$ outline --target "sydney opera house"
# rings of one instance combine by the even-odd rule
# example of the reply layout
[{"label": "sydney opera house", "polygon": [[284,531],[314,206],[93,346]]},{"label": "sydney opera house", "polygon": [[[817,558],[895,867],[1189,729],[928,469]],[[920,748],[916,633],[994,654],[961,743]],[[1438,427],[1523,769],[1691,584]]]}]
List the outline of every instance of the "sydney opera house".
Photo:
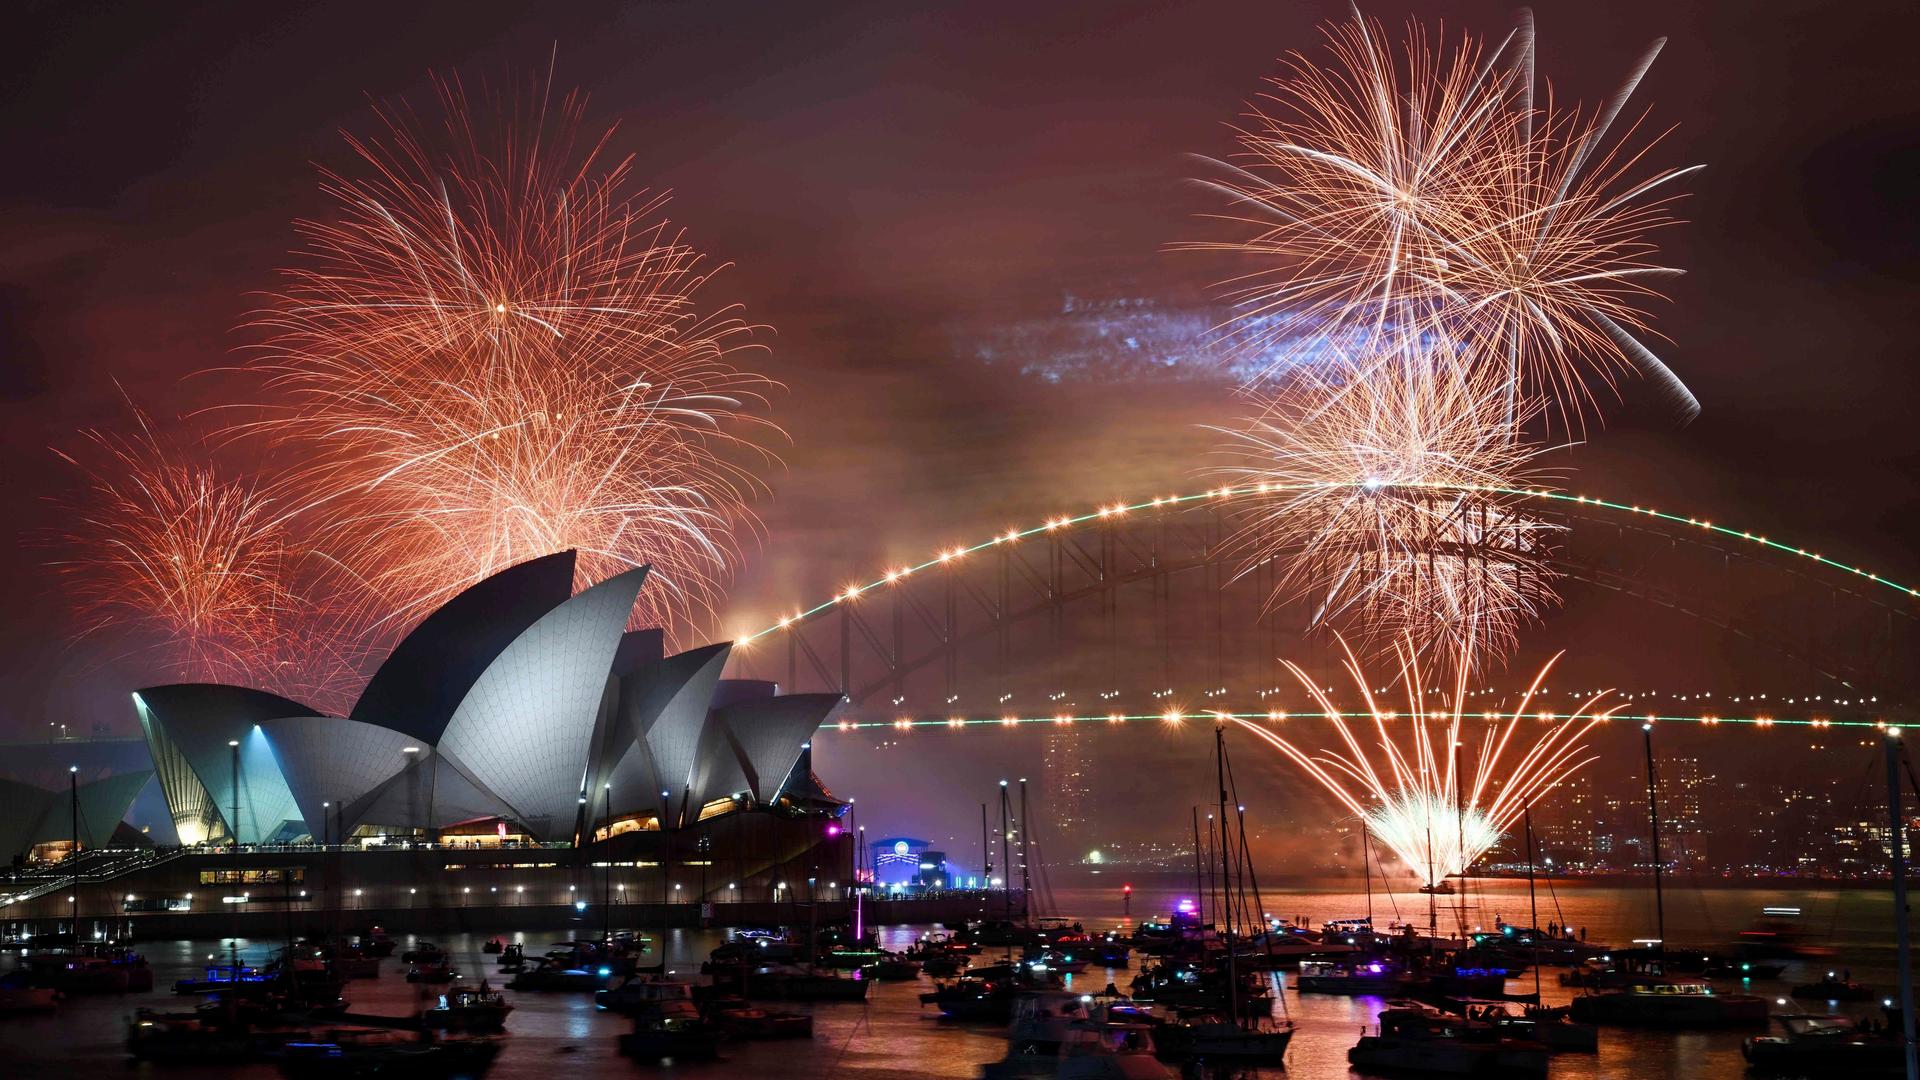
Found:
[{"label": "sydney opera house", "polygon": [[[407,906],[473,894],[473,883],[554,904],[621,871],[620,891],[665,892],[682,865],[699,869],[698,896],[778,889],[792,859],[847,866],[846,855],[823,855],[822,842],[842,832],[832,820],[846,810],[811,773],[810,739],[842,700],[835,694],[780,695],[772,683],[723,678],[730,643],[665,656],[659,630],[627,630],[649,568],[634,568],[574,593],[575,554],[564,551],[511,567],[463,591],[419,624],[377,669],[347,717],[329,716],[275,694],[233,685],[183,684],[143,688],[131,695],[147,753],[104,777],[58,787],[0,779],[0,838],[18,868],[30,854],[64,853],[86,802],[77,869],[92,850],[107,846],[139,791],[158,787],[166,820],[148,834],[168,852],[115,879],[112,895],[133,906],[145,891],[181,910],[194,884],[280,883],[270,900],[320,899],[331,876],[340,901],[352,876],[358,898],[397,907],[402,884]],[[232,878],[175,868],[183,855],[187,865],[218,858],[236,868],[257,862],[259,873]],[[22,905],[27,890],[0,886],[0,900]],[[374,856],[407,853],[405,866]],[[590,884],[581,872],[601,867]]]}]

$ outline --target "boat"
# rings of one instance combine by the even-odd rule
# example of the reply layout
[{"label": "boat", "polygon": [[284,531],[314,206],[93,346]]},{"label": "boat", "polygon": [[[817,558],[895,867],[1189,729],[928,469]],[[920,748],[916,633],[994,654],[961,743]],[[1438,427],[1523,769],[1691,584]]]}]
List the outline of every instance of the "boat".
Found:
[{"label": "boat", "polygon": [[442,962],[447,960],[447,953],[441,947],[431,942],[421,942],[401,953],[401,961],[408,964]]},{"label": "boat", "polygon": [[1829,970],[1818,982],[1793,986],[1789,995],[1795,999],[1817,1000],[1829,1002],[1856,1002],[1872,1000],[1877,996],[1872,988]]},{"label": "boat", "polygon": [[1152,1026],[1144,1023],[1086,1021],[1071,1025],[1067,1038],[1060,1047],[1053,1076],[1067,1080],[1174,1080],[1176,1074],[1157,1058]]},{"label": "boat", "polygon": [[783,939],[760,935],[737,936],[712,950],[709,959],[717,965],[732,962],[761,963],[790,962],[799,959],[799,951],[793,943]]},{"label": "boat", "polygon": [[26,971],[14,971],[0,976],[0,1015],[51,1010],[57,1007],[60,996],[58,992],[51,988],[34,986]]},{"label": "boat", "polygon": [[1484,965],[1475,961],[1469,952],[1461,952],[1440,964],[1427,966],[1409,973],[1402,992],[1407,996],[1445,1007],[1450,1000],[1469,999],[1539,1003],[1539,992],[1509,994],[1505,988],[1508,978],[1519,973],[1505,967]]},{"label": "boat", "polygon": [[1742,1051],[1750,1071],[1761,1075],[1860,1079],[1904,1077],[1904,1048],[1898,1022],[1891,1013],[1882,1020],[1856,1020],[1841,1016],[1789,1015],[1775,1017],[1782,1029],[1782,1034],[1752,1036],[1743,1041]]},{"label": "boat", "polygon": [[862,978],[847,978],[823,972],[813,972],[789,966],[777,965],[756,969],[747,983],[749,998],[802,1001],[865,1001],[871,982]]},{"label": "boat", "polygon": [[281,967],[270,998],[278,1007],[318,1015],[330,1015],[344,1012],[349,1004],[343,994],[344,982],[335,974],[323,968],[295,967]]},{"label": "boat", "polygon": [[1010,920],[984,920],[971,924],[954,936],[975,948],[1010,946],[1023,944],[1030,935],[1020,925]]},{"label": "boat", "polygon": [[534,962],[534,966],[517,972],[505,987],[510,990],[542,992],[597,991],[605,987],[613,974],[611,967],[584,968],[570,967],[549,959],[543,958]]},{"label": "boat", "polygon": [[1567,1006],[1552,1007],[1535,1005],[1517,1006],[1510,1002],[1465,1000],[1460,1003],[1465,1017],[1470,1020],[1488,1024],[1504,1034],[1541,1043],[1553,1052],[1598,1052],[1598,1028],[1594,1025],[1574,1021]]},{"label": "boat", "polygon": [[1127,968],[1130,963],[1131,945],[1114,933],[1110,933],[1101,938],[1094,940],[1086,945],[1077,947],[1076,952],[1083,950],[1094,965],[1107,968]]},{"label": "boat", "polygon": [[1294,980],[1295,988],[1302,993],[1319,993],[1350,996],[1387,996],[1398,992],[1407,979],[1406,973],[1391,961],[1372,960],[1362,963],[1349,963],[1329,961],[1302,961]]},{"label": "boat", "polygon": [[767,1040],[793,1038],[811,1038],[813,1031],[813,1018],[809,1014],[763,1009],[752,1005],[743,999],[731,996],[706,1000],[702,1004],[702,1013],[728,1036],[746,1040]]},{"label": "boat", "polygon": [[1023,959],[1023,964],[1032,969],[1042,971],[1050,971],[1063,975],[1074,975],[1083,974],[1089,966],[1089,962],[1084,953],[1078,955],[1074,953],[1057,949],[1036,949],[1028,952]]},{"label": "boat", "polygon": [[[1353,949],[1382,950],[1392,946],[1397,938],[1391,933],[1383,934],[1375,929],[1373,916],[1332,919],[1323,922],[1318,933],[1320,948],[1329,951],[1345,951]],[[1369,903],[1371,900],[1371,878],[1369,873],[1367,884]],[[1363,846],[1363,862],[1367,857],[1367,848]],[[1363,845],[1371,842],[1363,840]]]},{"label": "boat", "polygon": [[1503,923],[1495,933],[1477,932],[1468,935],[1471,947],[1487,957],[1515,965],[1545,963],[1557,965],[1579,965],[1611,952],[1611,947],[1597,943],[1587,943],[1574,938],[1550,935],[1544,931]]},{"label": "boat", "polygon": [[1251,1002],[1271,1000],[1271,991],[1266,983],[1248,972],[1240,971],[1230,973],[1222,968],[1202,965],[1194,962],[1166,962],[1144,970],[1129,983],[1129,996],[1137,1000],[1150,1001],[1169,1007],[1219,1011],[1227,1009],[1236,993],[1240,1000]]},{"label": "boat", "polygon": [[640,983],[633,996],[633,1002],[625,1010],[633,1019],[633,1030],[618,1037],[621,1054],[643,1061],[676,1060],[703,1060],[717,1057],[723,1031],[702,1017],[692,998],[688,984],[662,979]]},{"label": "boat", "polygon": [[422,1011],[421,1022],[423,1027],[431,1030],[485,1032],[503,1031],[507,1015],[513,1011],[513,1007],[500,992],[492,990],[484,981],[479,988],[459,986],[450,988],[440,996],[435,1007]]},{"label": "boat", "polygon": [[838,947],[823,951],[817,958],[817,966],[840,970],[858,970],[872,965],[885,958],[888,954],[876,948],[858,948]]},{"label": "boat", "polygon": [[485,1074],[503,1046],[497,1038],[482,1037],[453,1039],[414,1036],[394,1031],[331,1031],[325,1039],[297,1039],[286,1042],[271,1054],[281,1074],[293,1080],[328,1080],[335,1077],[398,1076],[411,1078],[474,1077]]},{"label": "boat", "polygon": [[960,975],[966,972],[970,965],[970,959],[964,954],[932,954],[919,961],[925,975],[937,978],[948,978]]},{"label": "boat", "polygon": [[1767,1001],[1754,995],[1717,993],[1705,978],[1678,976],[1668,970],[1664,948],[1663,861],[1660,856],[1660,834],[1652,724],[1643,725],[1651,863],[1653,871],[1657,934],[1646,949],[1624,950],[1613,955],[1613,966],[1593,974],[1596,984],[1609,987],[1574,997],[1569,1011],[1575,1021],[1626,1026],[1685,1028],[1709,1028],[1766,1025],[1768,1013]]},{"label": "boat", "polygon": [[284,1023],[278,1015],[245,1001],[214,999],[186,1012],[165,1012],[144,1008],[137,1009],[129,1020],[126,1044],[129,1055],[138,1060],[199,1066],[256,1061],[289,1040],[306,1037],[306,1030]]},{"label": "boat", "polygon": [[1375,1034],[1363,1034],[1348,1054],[1349,1064],[1360,1071],[1420,1075],[1496,1075],[1545,1078],[1551,1053],[1543,1043],[1507,1036],[1494,1027],[1425,1006],[1403,1003],[1380,1012]]},{"label": "boat", "polygon": [[596,1008],[617,1013],[630,1014],[639,1010],[651,1008],[661,1001],[693,1000],[691,984],[661,976],[637,975],[625,979],[613,986],[597,991],[594,998]]},{"label": "boat", "polygon": [[131,989],[130,968],[101,958],[78,954],[31,956],[24,962],[33,982],[38,986],[71,995],[86,994],[125,993]]},{"label": "boat", "polygon": [[[1224,726],[1215,728],[1216,776],[1219,787],[1219,841],[1225,917],[1223,940],[1228,943],[1210,981],[1203,968],[1201,986],[1225,990],[1225,1009],[1188,1020],[1162,1024],[1159,1029],[1161,1050],[1205,1069],[1283,1064],[1294,1030],[1291,1019],[1275,1021],[1268,992],[1270,977],[1254,978],[1233,943],[1256,924],[1237,925],[1235,910],[1257,911],[1261,908],[1250,848],[1246,844],[1244,808],[1240,812],[1237,843],[1227,811],[1229,786]],[[1260,920],[1262,969],[1271,970],[1276,958],[1272,951],[1272,922]],[[1238,856],[1229,855],[1238,847]]]},{"label": "boat", "polygon": [[526,963],[523,946],[518,943],[510,943],[504,947],[497,965],[503,972],[515,972],[524,969]]},{"label": "boat", "polygon": [[922,969],[919,963],[898,954],[884,953],[879,960],[862,968],[867,977],[883,981],[903,981],[915,979],[920,975]]},{"label": "boat", "polygon": [[442,961],[418,963],[410,967],[405,976],[406,981],[410,983],[443,984],[453,983],[460,977],[460,973],[443,960]]},{"label": "boat", "polygon": [[326,967],[342,979],[378,979],[380,957],[365,952],[358,946],[345,943],[338,943],[323,950]]},{"label": "boat", "polygon": [[1177,1060],[1224,1066],[1282,1065],[1294,1031],[1290,1024],[1266,1021],[1237,1024],[1228,1017],[1202,1016],[1191,1020],[1162,1022],[1156,1029],[1155,1037],[1163,1056]]},{"label": "boat", "polygon": [[937,982],[932,990],[920,994],[920,1003],[936,1005],[949,1019],[964,1021],[1010,1022],[1016,1002],[1022,992],[1064,989],[1064,982],[1054,973],[1034,970],[1021,965],[993,964],[971,969],[961,978]]},{"label": "boat", "polygon": [[1433,895],[1452,895],[1457,891],[1450,880],[1443,880],[1433,884],[1424,884],[1418,887],[1417,891],[1422,894]]},{"label": "boat", "polygon": [[498,937],[494,937],[487,940],[482,947],[482,952],[486,954],[499,954],[504,951],[505,943],[503,939]]},{"label": "boat", "polygon": [[250,966],[236,963],[206,966],[202,977],[177,980],[172,988],[175,995],[201,995],[213,993],[240,994],[263,994],[271,988],[273,978]]},{"label": "boat", "polygon": [[1765,1025],[1769,1011],[1766,1000],[1750,994],[1717,994],[1706,979],[1661,975],[1656,970],[1644,972],[1638,981],[1613,989],[1592,992],[1573,998],[1570,1008],[1572,1019],[1581,1022],[1642,1027],[1709,1028]]},{"label": "boat", "polygon": [[1009,1057],[1020,1056],[1054,1058],[1068,1035],[1070,1025],[1088,1020],[1091,1015],[1092,997],[1064,989],[1050,989],[1021,992],[1016,995],[1008,1029]]},{"label": "boat", "polygon": [[1742,981],[1778,979],[1784,972],[1787,964],[1776,962],[1715,957],[1703,965],[1699,973],[1711,978],[1734,978]]},{"label": "boat", "polygon": [[935,989],[920,995],[921,1004],[933,1004],[948,1019],[966,1022],[1006,1022],[1010,1020],[1019,991],[1018,985],[1014,981],[985,979],[971,976],[937,985]]},{"label": "boat", "polygon": [[1807,931],[1799,922],[1802,910],[1796,907],[1768,907],[1762,909],[1762,916],[1737,935],[1733,945],[1734,954],[1744,960],[1782,960],[1831,956],[1834,950],[1828,946],[1815,944]]},{"label": "boat", "polygon": [[398,944],[378,925],[369,928],[361,937],[358,947],[366,955],[376,958],[385,958],[393,955]]}]

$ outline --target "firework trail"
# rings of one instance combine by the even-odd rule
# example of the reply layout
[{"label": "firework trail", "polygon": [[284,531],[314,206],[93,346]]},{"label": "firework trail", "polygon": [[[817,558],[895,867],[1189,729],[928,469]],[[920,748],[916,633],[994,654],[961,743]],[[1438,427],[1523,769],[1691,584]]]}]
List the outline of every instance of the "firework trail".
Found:
[{"label": "firework trail", "polygon": [[703,312],[696,296],[713,273],[658,213],[666,198],[628,192],[630,160],[603,162],[611,129],[591,144],[580,139],[583,102],[576,95],[551,108],[543,91],[487,100],[501,130],[487,135],[458,82],[440,82],[440,122],[430,129],[406,109],[383,112],[383,137],[350,140],[359,160],[355,175],[326,173],[323,186],[338,206],[332,219],[299,223],[308,251],[258,322],[272,337],[256,369],[267,374],[271,404],[232,433],[264,437],[294,460],[284,487],[377,631],[402,629],[468,585],[513,563],[568,547],[579,549],[582,581],[597,580],[637,562],[655,567],[635,620],[665,626],[675,639],[704,631],[737,559],[736,534],[758,527],[747,505],[766,455],[748,435],[768,424],[753,413],[776,384],[733,366],[754,331],[730,307]]},{"label": "firework trail", "polygon": [[1535,100],[1531,15],[1491,49],[1466,36],[1449,45],[1411,23],[1403,57],[1396,57],[1379,22],[1357,15],[1327,32],[1331,63],[1325,67],[1294,53],[1239,133],[1239,163],[1212,162],[1218,176],[1202,183],[1229,198],[1234,208],[1221,216],[1240,236],[1182,247],[1250,256],[1254,268],[1224,285],[1238,307],[1236,345],[1266,360],[1270,376],[1321,361],[1328,341],[1371,356],[1374,337],[1436,334],[1471,347],[1480,360],[1498,365],[1516,397],[1542,396],[1568,426],[1579,426],[1593,403],[1593,378],[1612,389],[1622,373],[1636,372],[1659,383],[1690,419],[1699,403],[1644,342],[1650,330],[1642,308],[1660,280],[1680,272],[1658,263],[1653,233],[1671,223],[1677,181],[1694,169],[1654,170],[1644,163],[1658,136],[1634,145],[1635,122],[1612,138],[1622,112],[1664,42],[1655,42],[1616,92],[1595,112],[1561,109]]},{"label": "firework trail", "polygon": [[147,417],[135,410],[131,435],[83,431],[84,448],[73,454],[55,450],[85,476],[85,494],[63,507],[69,524],[57,540],[68,555],[52,564],[65,580],[63,593],[86,618],[81,635],[108,638],[127,646],[162,679],[230,682],[263,686],[324,708],[342,703],[332,690],[353,665],[315,607],[292,588],[299,567],[278,504],[253,484],[223,474],[200,455],[190,455],[157,434]]},{"label": "firework trail", "polygon": [[[1219,451],[1228,462],[1216,470],[1235,488],[1253,491],[1227,544],[1245,573],[1270,560],[1279,568],[1270,606],[1305,598],[1313,605],[1312,624],[1336,626],[1375,649],[1411,647],[1415,656],[1456,657],[1472,666],[1485,653],[1505,654],[1514,646],[1519,626],[1553,601],[1551,543],[1556,528],[1498,490],[1537,486],[1534,447],[1511,438],[1507,401],[1499,382],[1453,361],[1451,350],[1402,338],[1397,353],[1378,360],[1369,379],[1332,387],[1301,378],[1270,398],[1259,417],[1239,429],[1216,428],[1231,440]],[[1522,421],[1539,405],[1522,401]]]},{"label": "firework trail", "polygon": [[[1485,726],[1476,748],[1465,745],[1467,664],[1458,664],[1451,694],[1439,704],[1429,702],[1416,658],[1403,652],[1400,672],[1408,710],[1405,718],[1381,706],[1358,659],[1348,649],[1345,664],[1364,703],[1366,720],[1351,727],[1315,680],[1290,661],[1287,666],[1334,725],[1342,750],[1306,751],[1257,722],[1234,721],[1291,759],[1351,811],[1427,885],[1463,871],[1497,842],[1527,808],[1594,759],[1579,742],[1594,725],[1610,718],[1617,707],[1598,709],[1603,694],[1593,696],[1568,715],[1527,717],[1528,707],[1559,655],[1541,669],[1511,714],[1480,713]],[[1529,745],[1519,730],[1526,721],[1552,725]]]}]

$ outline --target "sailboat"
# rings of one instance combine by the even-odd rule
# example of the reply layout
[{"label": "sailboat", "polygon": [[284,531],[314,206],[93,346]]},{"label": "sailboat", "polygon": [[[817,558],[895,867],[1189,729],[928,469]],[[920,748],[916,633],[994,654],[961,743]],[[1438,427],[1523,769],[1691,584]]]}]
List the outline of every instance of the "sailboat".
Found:
[{"label": "sailboat", "polygon": [[1678,976],[1667,971],[1664,950],[1664,907],[1657,782],[1651,738],[1652,723],[1644,724],[1648,804],[1658,937],[1644,949],[1616,951],[1615,966],[1609,977],[1612,988],[1584,994],[1571,1001],[1571,1016],[1577,1021],[1633,1026],[1696,1028],[1765,1025],[1769,1009],[1766,1000],[1755,995],[1717,993],[1705,978]]},{"label": "sailboat", "polygon": [[1841,1017],[1781,1016],[1783,1035],[1753,1037],[1744,1041],[1742,1050],[1751,1071],[1765,1075],[1864,1078],[1920,1077],[1920,1054],[1916,1053],[1913,980],[1907,890],[1907,827],[1901,804],[1900,769],[1903,750],[1900,728],[1888,728],[1884,745],[1891,872],[1895,920],[1900,1002],[1883,1001],[1884,1021],[1850,1022]]},{"label": "sailboat", "polygon": [[[1219,912],[1222,939],[1228,944],[1224,952],[1228,1015],[1162,1025],[1158,1038],[1163,1049],[1197,1062],[1239,1064],[1281,1064],[1295,1030],[1290,1019],[1275,1020],[1267,998],[1244,995],[1237,955],[1241,941],[1257,932],[1252,920],[1265,918],[1246,834],[1244,809],[1235,799],[1237,830],[1230,825],[1227,815],[1230,775],[1222,725],[1215,728],[1221,887]],[[1262,924],[1257,931],[1266,948],[1271,949],[1270,929]],[[1247,891],[1252,893],[1253,908],[1246,908]],[[1268,953],[1266,968],[1271,971],[1274,958]],[[1241,912],[1241,922],[1236,924],[1236,912]]]}]

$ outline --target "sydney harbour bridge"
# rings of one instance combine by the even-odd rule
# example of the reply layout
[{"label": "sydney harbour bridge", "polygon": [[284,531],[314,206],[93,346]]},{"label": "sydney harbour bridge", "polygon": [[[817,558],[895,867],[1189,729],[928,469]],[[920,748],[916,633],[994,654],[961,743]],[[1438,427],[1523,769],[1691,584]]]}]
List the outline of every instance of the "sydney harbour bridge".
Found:
[{"label": "sydney harbour bridge", "polygon": [[[919,563],[883,568],[832,595],[794,604],[772,625],[739,634],[732,670],[803,691],[839,691],[848,697],[845,726],[917,728],[1169,718],[1215,714],[1266,716],[1299,695],[1282,657],[1325,671],[1337,646],[1305,601],[1273,603],[1283,555],[1250,565],[1233,539],[1238,506],[1257,492],[1226,487],[1068,512],[932,553]],[[1764,707],[1739,686],[1612,684],[1635,701],[1625,712],[1715,723],[1875,725],[1913,701],[1920,590],[1830,553],[1680,511],[1563,492],[1509,491],[1560,528],[1553,564],[1561,593],[1612,594],[1637,626],[1663,627],[1706,655],[1737,658],[1741,668],[1770,672]]]}]

